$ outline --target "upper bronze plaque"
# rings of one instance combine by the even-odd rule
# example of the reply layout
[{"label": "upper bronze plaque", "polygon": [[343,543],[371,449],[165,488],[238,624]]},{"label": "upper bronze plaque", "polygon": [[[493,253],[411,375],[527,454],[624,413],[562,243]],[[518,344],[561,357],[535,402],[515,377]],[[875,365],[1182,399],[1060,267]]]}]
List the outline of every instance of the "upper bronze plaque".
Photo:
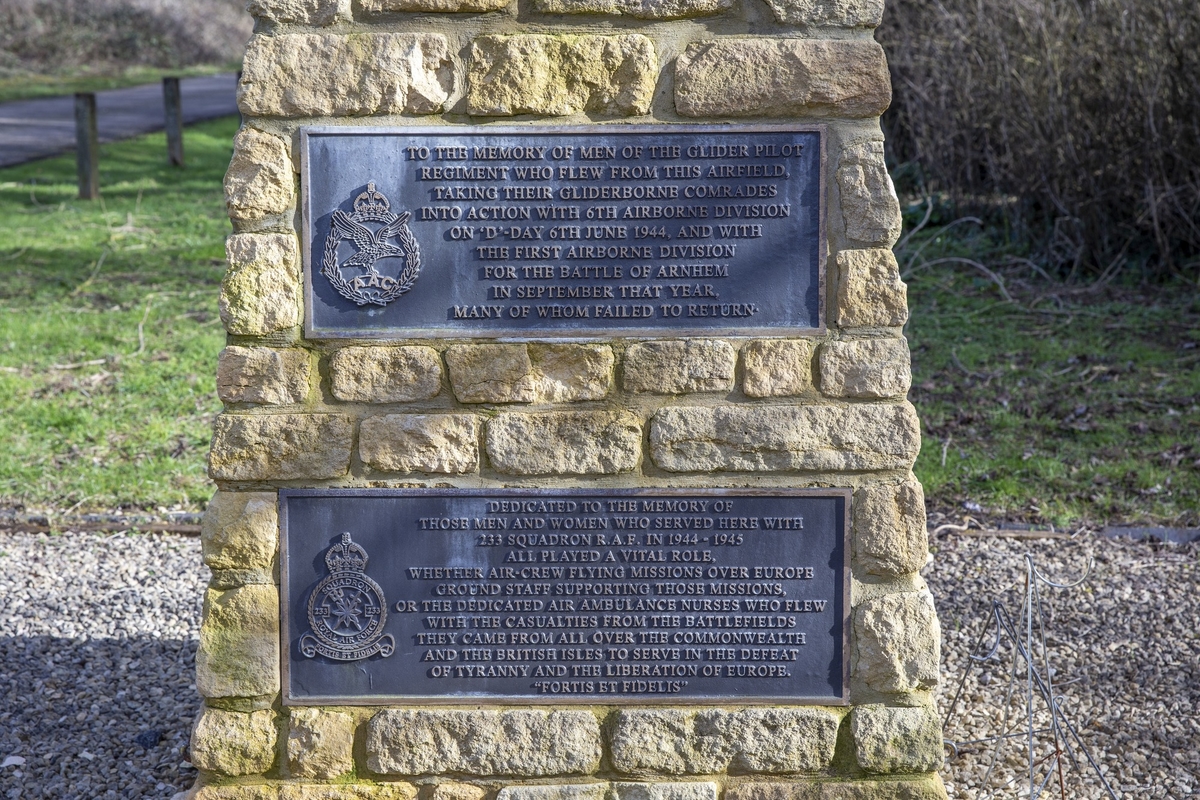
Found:
[{"label": "upper bronze plaque", "polygon": [[676,125],[607,127],[311,128],[302,131],[307,334],[312,337],[586,337],[718,332],[728,335],[787,335],[824,329],[824,131],[820,128]]}]

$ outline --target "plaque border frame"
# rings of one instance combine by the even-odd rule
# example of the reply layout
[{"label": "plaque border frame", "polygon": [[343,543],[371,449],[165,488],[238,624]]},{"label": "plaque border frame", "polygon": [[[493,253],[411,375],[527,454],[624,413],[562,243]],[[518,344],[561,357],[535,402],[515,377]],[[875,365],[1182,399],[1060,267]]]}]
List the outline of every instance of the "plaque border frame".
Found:
[{"label": "plaque border frame", "polygon": [[[851,532],[853,489],[848,487],[777,489],[722,487],[670,488],[647,487],[535,489],[525,488],[286,488],[277,490],[279,533],[281,704],[286,707],[305,706],[352,706],[359,707],[416,705],[445,706],[506,707],[520,705],[555,706],[630,706],[643,705],[666,706],[777,706],[781,705],[846,707],[850,706],[851,616]],[[402,695],[311,695],[292,697],[290,680],[291,646],[289,634],[291,630],[288,575],[288,519],[286,499],[293,497],[409,497],[417,496],[462,497],[485,495],[505,495],[517,497],[546,497],[550,492],[556,495],[669,496],[695,496],[822,497],[843,499],[842,640],[842,683],[840,696],[778,696],[743,698],[719,695],[690,695],[686,697],[629,695],[601,696],[546,695],[434,696]]]},{"label": "plaque border frame", "polygon": [[[828,125],[823,123],[789,124],[703,124],[681,123],[640,124],[605,123],[598,125],[507,124],[467,125],[361,126],[306,125],[298,127],[300,167],[301,252],[304,307],[303,337],[308,340],[323,341],[347,339],[486,340],[517,342],[590,342],[631,339],[658,339],[684,337],[763,338],[826,335],[828,327],[828,264],[830,256],[828,245]],[[736,326],[637,328],[609,328],[567,329],[532,332],[528,329],[479,333],[446,329],[402,328],[339,329],[315,328],[313,321],[313,303],[312,214],[309,190],[311,178],[308,141],[309,135],[453,135],[457,132],[486,132],[502,135],[537,134],[602,134],[607,128],[619,133],[660,133],[670,130],[697,133],[719,133],[735,131],[750,133],[817,133],[820,144],[819,162],[817,267],[818,301],[816,327],[740,327]]]}]

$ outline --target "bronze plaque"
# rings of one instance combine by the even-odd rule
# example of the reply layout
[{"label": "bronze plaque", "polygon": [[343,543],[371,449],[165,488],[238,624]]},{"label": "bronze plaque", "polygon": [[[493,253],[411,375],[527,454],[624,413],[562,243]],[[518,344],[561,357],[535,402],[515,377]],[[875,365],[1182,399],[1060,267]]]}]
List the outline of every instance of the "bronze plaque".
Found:
[{"label": "bronze plaque", "polygon": [[842,703],[847,702],[848,524],[850,490],[297,490],[280,491],[284,676],[284,703],[305,705],[507,701],[562,703],[694,702],[699,701]]},{"label": "bronze plaque", "polygon": [[311,337],[581,337],[719,332],[732,335],[790,335],[824,329],[824,129],[792,126],[607,125],[583,127],[306,128],[301,133],[307,335]]}]

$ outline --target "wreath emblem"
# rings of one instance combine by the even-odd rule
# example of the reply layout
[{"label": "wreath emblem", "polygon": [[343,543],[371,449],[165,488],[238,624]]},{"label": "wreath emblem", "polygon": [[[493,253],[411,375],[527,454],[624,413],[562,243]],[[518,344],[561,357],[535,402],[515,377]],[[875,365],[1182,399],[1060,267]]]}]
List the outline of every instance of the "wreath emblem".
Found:
[{"label": "wreath emblem", "polygon": [[395,650],[394,636],[382,634],[386,616],[386,601],[379,585],[364,574],[368,558],[364,548],[352,542],[350,533],[342,533],[340,542],[330,547],[325,556],[325,561],[330,573],[319,583],[310,596],[307,608],[311,632],[301,636],[298,645],[301,653],[308,658],[320,655],[339,661],[353,661],[367,658],[377,653],[384,657],[390,656]]},{"label": "wreath emblem", "polygon": [[[408,225],[409,211],[399,215],[391,213],[389,200],[377,190],[374,182],[369,182],[366,189],[354,201],[352,214],[336,209],[332,212],[330,230],[326,240],[321,272],[342,296],[360,306],[369,304],[385,306],[410,290],[418,277],[420,268],[420,248]],[[386,259],[402,259],[403,267],[394,277],[379,273],[377,263]],[[356,252],[343,262],[338,260],[338,247],[346,239],[356,246]],[[343,270],[358,269],[362,273],[347,278]],[[394,237],[396,244],[390,242]]]}]

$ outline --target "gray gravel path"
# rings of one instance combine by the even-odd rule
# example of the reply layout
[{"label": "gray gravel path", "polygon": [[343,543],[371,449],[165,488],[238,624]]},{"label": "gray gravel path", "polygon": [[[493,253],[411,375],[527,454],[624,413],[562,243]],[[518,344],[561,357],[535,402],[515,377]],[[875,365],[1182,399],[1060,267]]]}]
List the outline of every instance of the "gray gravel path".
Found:
[{"label": "gray gravel path", "polygon": [[[0,798],[171,798],[195,779],[183,749],[198,703],[192,683],[202,593],[208,574],[201,562],[198,539],[171,535],[39,534],[0,533],[0,765]],[[1122,798],[1195,798],[1200,791],[1200,545],[1163,547],[1102,539],[1021,541],[950,536],[937,540],[935,559],[923,573],[937,600],[943,626],[944,681],[940,699],[945,708],[965,668],[970,667],[965,693],[969,708],[946,732],[960,743],[996,734],[1007,686],[1003,668],[971,666],[966,659],[989,615],[993,597],[1017,609],[1013,589],[1023,582],[1024,553],[1030,552],[1043,570],[1059,580],[1078,575],[1094,557],[1094,574],[1081,589],[1049,592],[1051,661],[1071,716]],[[963,744],[944,772],[953,799],[983,800],[981,783],[989,751],[984,745]],[[1025,797],[1009,782],[1024,768],[1020,738],[1005,753],[993,783],[998,798]],[[1068,773],[1067,797],[1077,800],[1104,797],[1096,781]]]},{"label": "gray gravel path", "polygon": [[[0,167],[11,166],[75,150],[74,100],[72,96],[64,96],[0,103]],[[97,123],[101,143],[114,141],[164,129],[164,111],[161,83],[97,92]],[[228,74],[181,79],[182,108],[185,124],[236,114],[236,74]]]}]

